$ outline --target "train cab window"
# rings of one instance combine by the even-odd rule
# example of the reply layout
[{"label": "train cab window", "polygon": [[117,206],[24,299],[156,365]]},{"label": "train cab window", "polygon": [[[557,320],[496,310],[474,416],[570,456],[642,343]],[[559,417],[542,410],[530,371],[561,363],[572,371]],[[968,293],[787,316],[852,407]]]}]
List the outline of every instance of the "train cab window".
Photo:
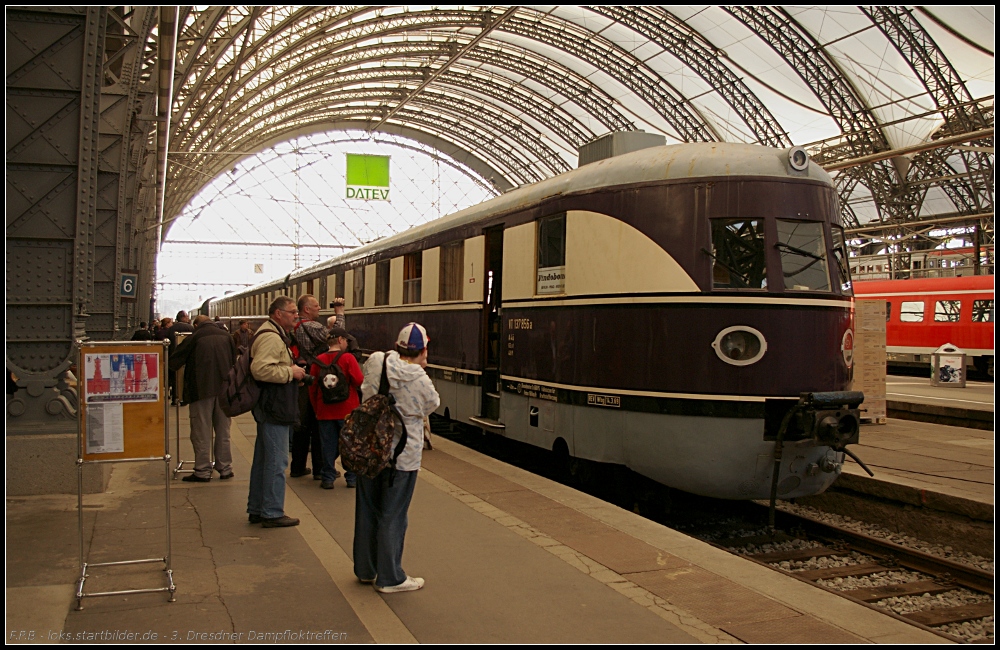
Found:
[{"label": "train cab window", "polygon": [[805,291],[831,291],[830,280],[826,257],[826,248],[822,222],[804,222],[777,220],[778,241],[775,245],[780,251],[782,271],[786,290]]},{"label": "train cab window", "polygon": [[764,235],[764,224],[762,220],[731,219],[711,219],[712,234],[713,288],[720,289],[767,289]]},{"label": "train cab window", "polygon": [[565,212],[557,215],[542,218],[538,221],[536,294],[559,294],[565,292],[566,216]]},{"label": "train cab window", "polygon": [[390,260],[385,260],[376,264],[375,306],[383,306],[389,304],[390,287]]},{"label": "train cab window", "polygon": [[904,301],[901,306],[900,313],[900,322],[922,322],[924,318],[924,301]]},{"label": "train cab window", "polygon": [[422,252],[416,252],[404,256],[403,277],[403,304],[409,304],[421,302],[422,259]]},{"label": "train cab window", "polygon": [[439,300],[446,301],[461,300],[463,296],[464,248],[464,241],[458,241],[442,245],[440,249],[439,294]]},{"label": "train cab window", "polygon": [[973,304],[972,317],[972,322],[994,322],[994,300],[974,300]]},{"label": "train cab window", "polygon": [[957,300],[944,300],[936,302],[934,320],[938,322],[959,322],[959,318],[961,309],[961,301]]},{"label": "train cab window", "polygon": [[834,224],[831,229],[833,241],[833,253],[842,293],[848,295],[852,294],[852,284],[845,238],[843,227]]},{"label": "train cab window", "polygon": [[354,269],[353,278],[353,307],[364,307],[365,285],[365,266],[359,266]]}]

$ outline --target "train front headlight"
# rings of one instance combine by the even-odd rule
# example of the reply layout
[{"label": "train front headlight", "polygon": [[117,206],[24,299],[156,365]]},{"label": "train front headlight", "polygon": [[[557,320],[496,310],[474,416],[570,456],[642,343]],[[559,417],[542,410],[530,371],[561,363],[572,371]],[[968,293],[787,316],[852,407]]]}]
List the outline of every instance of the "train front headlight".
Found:
[{"label": "train front headlight", "polygon": [[746,326],[734,326],[722,330],[717,336],[712,345],[720,359],[732,365],[742,366],[752,364],[761,358],[766,351],[767,345],[763,335],[756,329]]}]

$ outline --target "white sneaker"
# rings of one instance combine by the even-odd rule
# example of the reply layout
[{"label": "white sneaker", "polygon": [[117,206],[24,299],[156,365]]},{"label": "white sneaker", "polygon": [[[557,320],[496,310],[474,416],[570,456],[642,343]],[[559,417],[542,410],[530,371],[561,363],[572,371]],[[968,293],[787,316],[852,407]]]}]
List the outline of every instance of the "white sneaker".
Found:
[{"label": "white sneaker", "polygon": [[407,576],[405,581],[397,585],[384,587],[375,585],[375,589],[382,593],[393,593],[420,590],[424,585],[424,579]]}]

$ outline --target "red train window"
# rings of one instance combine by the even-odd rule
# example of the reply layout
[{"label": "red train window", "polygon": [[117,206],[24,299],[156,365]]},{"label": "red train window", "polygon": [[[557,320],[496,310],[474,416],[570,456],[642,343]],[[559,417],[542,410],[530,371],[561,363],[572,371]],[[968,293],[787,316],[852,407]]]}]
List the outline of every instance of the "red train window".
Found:
[{"label": "red train window", "polygon": [[973,322],[994,322],[994,300],[975,300],[973,304],[972,319]]},{"label": "red train window", "polygon": [[934,320],[938,322],[959,322],[959,318],[961,309],[961,301],[957,300],[942,300],[936,302]]},{"label": "red train window", "polygon": [[922,322],[924,319],[924,301],[904,301],[901,306],[900,315],[900,322]]}]

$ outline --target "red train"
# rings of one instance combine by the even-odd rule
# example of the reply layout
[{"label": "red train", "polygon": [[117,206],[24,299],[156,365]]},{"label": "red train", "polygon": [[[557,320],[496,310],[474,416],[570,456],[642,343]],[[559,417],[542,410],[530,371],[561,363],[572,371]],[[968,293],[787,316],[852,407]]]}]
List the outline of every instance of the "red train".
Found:
[{"label": "red train", "polygon": [[951,343],[966,351],[969,365],[992,377],[994,365],[994,275],[943,278],[875,281],[856,282],[854,288],[856,299],[885,299],[887,306],[887,320],[886,331],[888,364],[893,365],[929,365],[931,353],[945,343]]}]

